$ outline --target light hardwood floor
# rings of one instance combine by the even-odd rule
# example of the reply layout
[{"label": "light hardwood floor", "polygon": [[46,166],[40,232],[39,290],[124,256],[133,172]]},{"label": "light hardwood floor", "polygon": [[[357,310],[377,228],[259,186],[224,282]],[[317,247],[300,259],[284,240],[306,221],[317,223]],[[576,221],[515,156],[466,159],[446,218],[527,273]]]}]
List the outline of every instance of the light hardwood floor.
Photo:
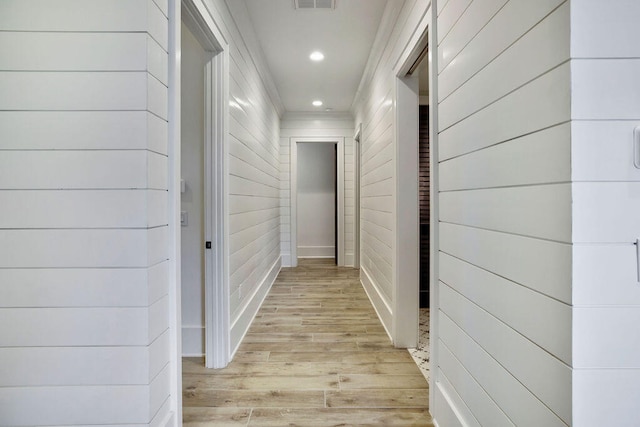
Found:
[{"label": "light hardwood floor", "polygon": [[201,358],[184,358],[183,363],[183,405],[185,426],[222,425],[264,426],[315,426],[376,425],[433,426],[428,410],[428,384],[407,351],[393,348],[359,282],[357,269],[340,268],[325,260],[300,260],[299,267],[283,269],[260,310],[232,363],[222,370],[207,370]]}]

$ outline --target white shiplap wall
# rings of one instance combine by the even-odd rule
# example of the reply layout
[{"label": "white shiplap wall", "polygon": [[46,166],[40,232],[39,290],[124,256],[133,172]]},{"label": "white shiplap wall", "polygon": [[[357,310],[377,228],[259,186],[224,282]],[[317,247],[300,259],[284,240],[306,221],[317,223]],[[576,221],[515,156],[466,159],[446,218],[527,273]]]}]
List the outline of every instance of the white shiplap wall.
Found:
[{"label": "white shiplap wall", "polygon": [[391,334],[393,329],[395,275],[397,267],[394,263],[394,252],[396,245],[395,206],[397,202],[395,191],[396,181],[396,157],[395,89],[396,79],[394,70],[430,5],[429,1],[411,0],[403,3],[389,2],[384,13],[364,75],[352,107],[356,124],[362,124],[361,147],[360,226],[361,236],[360,257],[361,279],[374,306],[387,331]]},{"label": "white shiplap wall", "polygon": [[436,400],[455,407],[458,425],[572,426],[572,246],[572,218],[569,35],[569,2],[560,0],[527,1],[517,0],[450,0],[438,9],[437,27],[439,143],[439,261],[437,355],[434,365]]},{"label": "white shiplap wall", "polygon": [[344,205],[345,265],[353,266],[354,254],[354,210],[355,206],[354,179],[354,160],[353,139],[355,130],[352,116],[347,113],[294,113],[290,112],[284,115],[280,124],[280,201],[281,246],[283,261],[283,265],[291,266],[291,230],[290,177],[290,138],[344,138],[344,161],[345,166],[344,181]]},{"label": "white shiplap wall", "polygon": [[[640,171],[633,166],[633,130],[640,125],[640,42],[640,28],[636,22],[640,12],[640,3],[633,1],[600,2],[591,0],[571,0],[572,153],[573,235],[573,376],[574,426],[587,427],[605,425],[640,426],[640,413],[636,407],[640,396],[640,344],[636,327],[640,319],[640,286],[638,282],[635,240],[640,237],[639,211]],[[593,390],[608,390],[601,394]]]},{"label": "white shiplap wall", "polygon": [[235,351],[280,269],[280,184],[279,119],[281,108],[270,78],[266,72],[244,2],[226,2],[222,0],[206,0],[209,11],[228,43],[230,56],[229,73],[230,100],[229,104],[228,173],[229,193],[228,197],[230,310],[231,320],[231,350]]},{"label": "white shiplap wall", "polygon": [[0,425],[86,425],[90,424],[165,425],[170,418],[170,372],[167,162],[168,22],[166,1],[136,0],[94,0],[18,1],[8,0],[0,3],[0,207],[0,381]]}]

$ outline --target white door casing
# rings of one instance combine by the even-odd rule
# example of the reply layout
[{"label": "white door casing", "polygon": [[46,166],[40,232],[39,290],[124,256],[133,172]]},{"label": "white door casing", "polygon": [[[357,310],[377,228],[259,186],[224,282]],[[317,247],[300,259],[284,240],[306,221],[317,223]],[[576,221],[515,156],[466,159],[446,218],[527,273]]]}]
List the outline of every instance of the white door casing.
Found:
[{"label": "white door casing", "polygon": [[338,253],[337,265],[344,266],[345,250],[344,246],[345,242],[344,229],[344,137],[290,138],[290,181],[291,185],[290,192],[291,244],[291,267],[297,266],[297,161],[297,143],[322,142],[337,144],[337,162],[338,162],[336,174],[337,186],[337,198],[338,202],[336,208],[337,217]]}]

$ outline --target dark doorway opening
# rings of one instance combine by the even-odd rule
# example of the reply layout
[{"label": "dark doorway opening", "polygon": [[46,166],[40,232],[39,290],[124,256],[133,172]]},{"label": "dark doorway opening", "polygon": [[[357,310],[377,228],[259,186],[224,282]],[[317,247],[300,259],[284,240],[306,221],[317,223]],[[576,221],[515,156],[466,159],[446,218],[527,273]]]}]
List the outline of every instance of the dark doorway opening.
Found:
[{"label": "dark doorway opening", "polygon": [[430,266],[429,261],[430,249],[430,179],[429,156],[429,105],[420,105],[419,110],[419,183],[420,215],[420,308],[429,308],[429,284]]}]

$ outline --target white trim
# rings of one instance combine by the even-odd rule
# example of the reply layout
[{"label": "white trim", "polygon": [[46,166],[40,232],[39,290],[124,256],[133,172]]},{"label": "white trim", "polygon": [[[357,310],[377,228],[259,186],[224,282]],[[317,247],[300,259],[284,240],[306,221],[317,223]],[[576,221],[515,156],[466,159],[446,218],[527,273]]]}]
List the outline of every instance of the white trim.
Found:
[{"label": "white trim", "polygon": [[337,160],[338,164],[336,173],[337,185],[337,214],[338,254],[337,265],[344,266],[345,252],[344,211],[344,137],[322,137],[310,138],[292,137],[290,140],[290,195],[291,241],[290,265],[293,267],[297,266],[297,158],[297,144],[308,142],[323,142],[337,144]]},{"label": "white trim", "polygon": [[[205,327],[201,325],[185,325],[183,324],[181,328],[183,348],[204,348],[204,341]],[[187,353],[183,352],[181,357],[203,357],[205,353]]]},{"label": "white trim", "polygon": [[[439,323],[439,288],[438,284],[439,278],[439,204],[431,202],[430,207],[430,254],[429,258],[430,268],[430,289],[429,293],[430,305],[430,359],[433,366],[437,366],[439,353],[438,348],[439,335],[438,331]],[[438,142],[438,101],[436,96],[438,89],[437,71],[438,65],[437,53],[430,49],[428,56],[430,99],[429,117],[430,179],[430,197],[432,201],[437,201],[439,184],[439,164],[438,159],[439,155]],[[437,47],[437,14],[432,12],[437,4],[436,0],[432,0],[431,19],[428,35],[429,39],[429,46]],[[430,375],[430,389],[436,387],[435,375]],[[430,395],[430,405],[434,405],[434,397]]]},{"label": "white trim", "polygon": [[418,131],[419,127],[418,118],[418,76],[396,77],[395,88],[396,107],[395,112],[395,200],[394,219],[395,229],[393,247],[393,276],[394,280],[393,293],[393,322],[392,333],[394,346],[405,348],[413,348],[417,346],[419,331],[419,181]]},{"label": "white trim", "polygon": [[355,257],[353,253],[351,252],[346,252],[345,255],[345,266],[351,266],[349,267],[359,268],[359,266],[357,267],[355,267]]},{"label": "white trim", "polygon": [[204,158],[205,240],[212,243],[212,249],[205,249],[205,365],[209,368],[223,368],[230,362],[230,332],[229,323],[228,248],[227,199],[228,195],[227,180],[227,146],[229,79],[229,48],[202,1],[203,0],[183,0],[184,13],[182,18],[202,45],[211,55],[205,67],[205,98],[204,113],[205,125]]},{"label": "white trim", "polygon": [[181,87],[181,64],[179,59],[181,55],[181,4],[179,0],[168,0],[168,24],[169,60],[168,115],[168,165],[169,247],[169,293],[170,365],[170,411],[173,415],[165,425],[182,426],[182,347],[181,324],[181,237],[180,216],[181,194],[180,190],[181,162],[181,111],[180,107]]},{"label": "white trim", "polygon": [[356,128],[353,147],[354,159],[354,217],[353,221],[354,227],[353,233],[354,239],[354,250],[352,255],[352,260],[345,260],[348,265],[352,265],[356,268],[359,268],[361,263],[360,258],[360,250],[361,246],[360,239],[360,214],[361,202],[360,198],[361,176],[361,171],[362,123],[359,123]]},{"label": "white trim", "polygon": [[335,246],[298,246],[297,249],[298,258],[335,258]]},{"label": "white trim", "polygon": [[246,302],[239,312],[240,313],[233,322],[231,326],[230,334],[232,350],[231,355],[231,359],[235,355],[242,341],[268,293],[276,279],[282,267],[282,258],[278,257],[264,278],[256,288],[252,295],[246,301]]},{"label": "white trim", "polygon": [[388,300],[375,285],[366,267],[362,266],[360,271],[361,271],[360,277],[362,285],[388,336],[392,340],[391,330],[393,319],[391,308]]}]

